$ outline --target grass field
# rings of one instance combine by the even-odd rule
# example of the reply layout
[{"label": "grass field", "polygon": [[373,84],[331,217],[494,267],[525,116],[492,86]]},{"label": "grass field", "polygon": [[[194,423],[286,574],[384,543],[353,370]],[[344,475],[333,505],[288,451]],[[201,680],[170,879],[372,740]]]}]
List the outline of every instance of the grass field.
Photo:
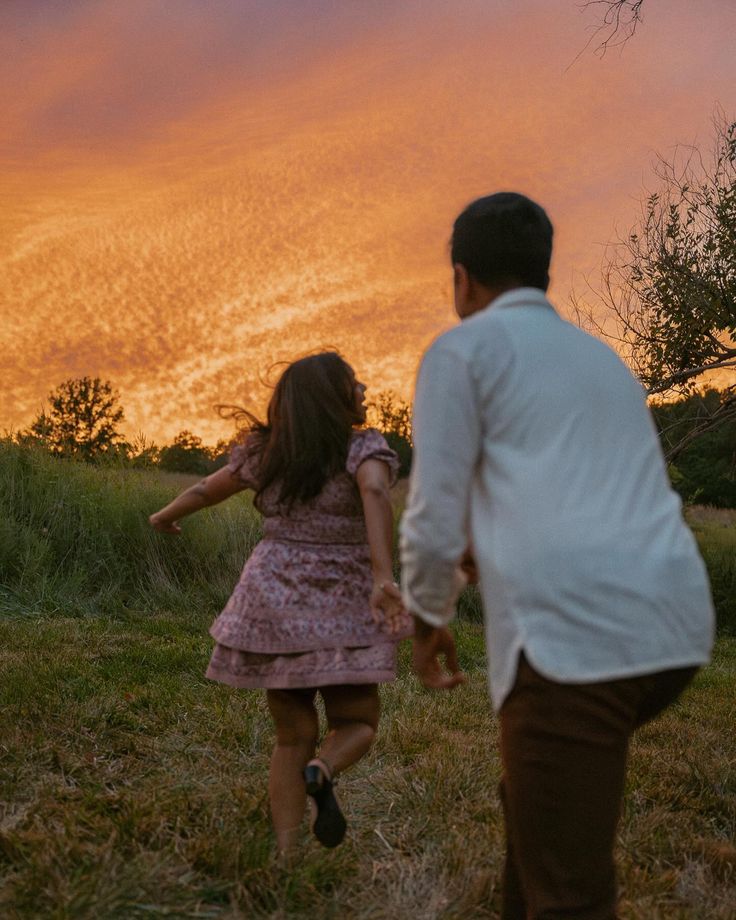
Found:
[{"label": "grass field", "polygon": [[[206,630],[260,530],[246,498],[188,521],[185,540],[164,540],[148,532],[144,517],[181,484],[155,475],[47,464],[46,459],[0,452],[0,583],[0,917],[10,920],[172,917],[389,919],[410,917],[456,920],[496,917],[503,848],[501,813],[495,789],[499,776],[497,730],[486,692],[484,648],[475,593],[466,595],[456,633],[469,684],[449,696],[425,693],[410,674],[404,648],[399,679],[382,690],[384,714],[375,750],[339,783],[351,829],[344,846],[326,852],[304,834],[304,859],[289,872],[274,864],[265,785],[273,734],[261,695],[213,685],[202,677],[211,645]],[[723,628],[712,663],[679,704],[635,738],[618,849],[623,897],[620,916],[637,920],[732,920],[736,911],[736,645],[730,626],[736,587],[736,522],[729,514],[691,508],[689,518],[709,563]]]},{"label": "grass field", "polygon": [[[351,826],[346,843],[336,851],[324,851],[305,834],[304,860],[288,873],[273,863],[265,784],[272,734],[261,695],[210,684],[202,676],[209,649],[206,617],[159,614],[114,618],[7,618],[0,623],[0,917],[13,918],[261,917],[282,918],[495,918],[502,858],[502,823],[495,787],[499,777],[495,724],[487,699],[482,635],[478,626],[460,623],[456,633],[469,684],[450,696],[423,692],[408,671],[405,652],[399,681],[382,689],[384,715],[374,753],[341,779],[341,793]],[[624,918],[733,918],[736,914],[736,740],[733,733],[736,693],[736,639],[721,639],[714,662],[675,708],[639,734],[634,745],[619,846]]]}]

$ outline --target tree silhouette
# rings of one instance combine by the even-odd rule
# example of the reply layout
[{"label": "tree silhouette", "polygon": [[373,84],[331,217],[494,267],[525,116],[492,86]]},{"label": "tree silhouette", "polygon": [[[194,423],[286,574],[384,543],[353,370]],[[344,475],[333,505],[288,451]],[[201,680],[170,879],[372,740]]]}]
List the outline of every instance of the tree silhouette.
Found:
[{"label": "tree silhouette", "polygon": [[395,433],[410,443],[412,439],[412,415],[411,406],[392,391],[380,391],[375,398],[368,401],[366,405],[368,424],[384,433],[389,432]]},{"label": "tree silhouette", "polygon": [[399,476],[407,476],[410,470],[413,450],[412,443],[412,413],[411,406],[391,391],[378,392],[377,397],[366,404],[368,424],[382,432],[388,444],[398,454],[400,467]]},{"label": "tree silhouette", "polygon": [[183,430],[176,435],[172,444],[161,448],[159,456],[159,464],[161,468],[171,472],[182,472],[199,474],[203,475],[209,473],[213,467],[212,460],[212,451],[204,445],[202,439],[187,430]]},{"label": "tree silhouette", "polygon": [[49,410],[42,410],[30,427],[29,434],[57,455],[92,461],[115,452],[118,446],[124,446],[124,441],[117,427],[124,418],[123,409],[118,405],[119,397],[109,381],[86,377],[66,380],[48,395]]}]

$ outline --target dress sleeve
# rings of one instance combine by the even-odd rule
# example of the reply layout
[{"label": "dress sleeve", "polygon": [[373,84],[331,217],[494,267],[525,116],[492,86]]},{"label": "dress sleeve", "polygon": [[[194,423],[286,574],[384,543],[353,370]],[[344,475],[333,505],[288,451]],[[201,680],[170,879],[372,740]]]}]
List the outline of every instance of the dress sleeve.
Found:
[{"label": "dress sleeve", "polygon": [[258,455],[251,436],[245,442],[234,446],[231,451],[227,468],[233,476],[237,476],[250,488],[257,488],[256,475],[257,477]]},{"label": "dress sleeve", "polygon": [[374,459],[384,462],[389,468],[391,487],[395,484],[398,478],[399,462],[397,454],[388,445],[384,437],[376,429],[365,429],[355,433],[350,445],[346,465],[347,472],[352,476],[356,476],[358,468],[365,460]]}]

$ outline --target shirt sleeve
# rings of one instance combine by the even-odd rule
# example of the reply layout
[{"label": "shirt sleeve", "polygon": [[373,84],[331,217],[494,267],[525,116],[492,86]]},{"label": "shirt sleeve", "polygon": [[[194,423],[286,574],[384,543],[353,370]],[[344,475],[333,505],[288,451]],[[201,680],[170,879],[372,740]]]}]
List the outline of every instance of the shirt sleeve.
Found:
[{"label": "shirt sleeve", "polygon": [[258,454],[251,436],[244,443],[235,445],[231,451],[227,468],[233,476],[239,477],[248,488],[257,489]]},{"label": "shirt sleeve", "polygon": [[398,455],[388,445],[384,437],[376,429],[364,429],[355,433],[350,444],[346,465],[347,472],[352,476],[356,476],[358,468],[365,460],[374,459],[384,462],[389,467],[390,485],[394,485],[398,477],[399,464]]},{"label": "shirt sleeve", "polygon": [[408,503],[400,528],[403,601],[408,610],[433,626],[442,626],[454,617],[456,600],[466,581],[459,569],[459,562],[469,542],[469,500],[471,487],[481,448],[481,423],[476,394],[467,360],[440,340],[427,353],[421,365],[416,388],[414,410],[414,451]]}]

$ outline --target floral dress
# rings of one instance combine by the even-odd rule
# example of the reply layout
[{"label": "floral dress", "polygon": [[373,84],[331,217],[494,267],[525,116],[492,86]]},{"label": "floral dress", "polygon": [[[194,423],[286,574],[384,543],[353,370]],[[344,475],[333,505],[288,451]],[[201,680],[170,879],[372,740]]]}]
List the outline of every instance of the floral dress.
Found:
[{"label": "floral dress", "polygon": [[[340,684],[360,684],[390,681],[396,677],[396,644],[410,632],[409,623],[398,635],[390,635],[382,625],[374,624],[368,603],[373,581],[361,498],[355,476],[362,461],[375,458],[388,464],[393,485],[399,462],[381,434],[371,428],[352,432],[345,471],[330,478],[316,498],[285,508],[268,489],[261,499],[265,534],[248,559],[233,594],[210,630],[216,642],[206,676],[234,687],[301,688]],[[234,448],[228,468],[253,489],[258,461],[246,444]]]}]

